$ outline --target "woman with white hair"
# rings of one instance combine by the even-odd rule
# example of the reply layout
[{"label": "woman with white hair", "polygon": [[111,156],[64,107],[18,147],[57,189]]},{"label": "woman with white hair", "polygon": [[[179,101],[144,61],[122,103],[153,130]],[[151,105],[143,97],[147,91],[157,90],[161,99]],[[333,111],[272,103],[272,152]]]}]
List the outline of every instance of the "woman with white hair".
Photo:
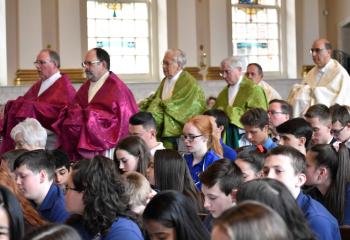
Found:
[{"label": "woman with white hair", "polygon": [[17,124],[11,131],[11,137],[15,143],[15,149],[25,149],[30,151],[32,150],[41,149],[45,149],[47,138],[47,132],[45,128],[39,123],[39,121],[33,118],[26,118],[25,120]]}]

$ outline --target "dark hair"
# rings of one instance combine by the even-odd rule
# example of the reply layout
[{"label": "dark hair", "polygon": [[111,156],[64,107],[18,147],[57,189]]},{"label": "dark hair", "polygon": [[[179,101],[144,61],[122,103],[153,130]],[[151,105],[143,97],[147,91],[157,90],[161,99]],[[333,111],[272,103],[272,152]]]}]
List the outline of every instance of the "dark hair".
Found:
[{"label": "dark hair", "polygon": [[83,216],[83,225],[92,236],[96,235],[97,233],[106,234],[114,221],[118,216],[128,216],[126,212],[128,203],[129,201],[127,193],[125,191],[125,184],[120,174],[116,170],[112,160],[103,156],[96,156],[92,159],[83,159],[73,165],[72,178],[76,191],[83,192],[84,211]]},{"label": "dark hair", "polygon": [[63,167],[65,167],[69,172],[70,168],[70,161],[69,157],[65,152],[58,149],[54,149],[56,150],[52,150],[51,152],[54,157],[55,168],[57,169]]},{"label": "dark hair", "polygon": [[204,112],[203,115],[213,116],[215,119],[215,120],[217,127],[219,127],[223,126],[225,130],[227,128],[229,123],[229,119],[227,115],[223,110],[217,109],[211,109]]},{"label": "dark hair", "polygon": [[120,141],[117,145],[114,152],[113,157],[113,159],[116,165],[116,167],[119,171],[119,161],[116,156],[116,151],[119,150],[124,150],[136,157],[138,157],[138,162],[136,171],[139,172],[145,176],[146,176],[146,172],[149,160],[151,159],[150,151],[147,145],[143,139],[137,136],[128,136]]},{"label": "dark hair", "polygon": [[37,173],[42,170],[45,170],[47,174],[48,178],[49,181],[53,180],[55,171],[54,158],[54,156],[46,150],[39,149],[37,150],[29,151],[24,153],[17,158],[14,163],[14,169],[16,169],[23,165],[24,165],[34,173]]},{"label": "dark hair", "polygon": [[269,207],[258,202],[252,201],[246,201],[225,211],[221,216],[214,221],[214,228],[218,228],[231,240],[247,239],[252,240],[290,240],[292,237],[288,229],[286,224],[279,214]]},{"label": "dark hair", "polygon": [[143,221],[146,222],[149,220],[152,220],[158,222],[164,226],[170,228],[174,228],[176,235],[176,240],[189,239],[210,239],[209,234],[198,216],[192,203],[192,201],[188,201],[188,198],[181,193],[173,190],[169,190],[160,193],[153,197],[146,207],[143,214]]},{"label": "dark hair", "polygon": [[260,64],[256,63],[250,63],[247,65],[247,69],[249,66],[255,66],[257,68],[259,75],[263,76],[263,70]]},{"label": "dark hair", "polygon": [[332,50],[332,46],[330,42],[329,42],[327,39],[324,43],[325,48],[328,50]]},{"label": "dark hair", "polygon": [[279,103],[281,106],[281,111],[286,114],[288,114],[291,119],[293,116],[293,108],[287,101],[279,99],[274,99],[269,102],[269,105],[273,103]]},{"label": "dark hair", "polygon": [[214,186],[217,182],[221,191],[228,195],[235,189],[238,188],[243,181],[243,176],[242,172],[238,166],[233,162],[229,160],[225,159],[220,159],[211,164],[206,170],[199,175],[199,178],[202,183],[210,188]]},{"label": "dark hair", "polygon": [[314,159],[316,168],[323,166],[329,169],[330,173],[331,183],[324,197],[324,203],[326,207],[337,219],[340,225],[344,224],[345,209],[346,203],[346,194],[348,185],[350,182],[350,168],[349,153],[347,147],[342,142],[339,146],[338,154],[335,150],[334,147],[328,144],[318,144],[311,147],[310,151],[314,152],[316,155]]},{"label": "dark hair", "polygon": [[250,166],[256,173],[262,170],[264,165],[265,153],[262,153],[256,150],[254,150],[252,151],[247,149],[242,151],[237,155],[237,159],[241,159],[249,164]]},{"label": "dark hair", "polygon": [[209,96],[207,99],[207,103],[211,100],[215,100],[216,102],[217,98],[213,96]]},{"label": "dark hair", "polygon": [[258,127],[259,128],[262,130],[263,128],[269,124],[269,118],[267,113],[264,109],[260,108],[252,108],[247,111],[241,116],[240,121],[244,126]]},{"label": "dark hair", "polygon": [[24,153],[29,151],[25,149],[16,149],[8,151],[1,155],[1,164],[3,164],[2,161],[3,161],[7,162],[7,166],[10,172],[13,172],[14,170],[14,163],[17,158],[23,154]]},{"label": "dark hair", "polygon": [[332,123],[336,123],[338,121],[340,122],[342,126],[346,126],[350,121],[350,110],[348,106],[336,104],[330,107],[330,111],[332,116]]},{"label": "dark hair", "polygon": [[282,183],[274,179],[264,178],[266,179],[257,179],[246,182],[242,184],[237,193],[237,203],[248,200],[252,200],[260,202],[269,206],[277,212],[284,220],[288,225],[289,229],[293,235],[293,239],[313,239],[313,235],[309,228],[306,220],[303,213],[297,204],[294,197],[286,186]]},{"label": "dark hair", "polygon": [[301,152],[294,148],[290,146],[277,146],[269,151],[267,154],[266,158],[270,156],[276,155],[280,155],[288,157],[290,159],[292,167],[293,167],[295,175],[299,174],[300,173],[305,173],[306,171],[306,160],[304,154],[301,153]]},{"label": "dark hair", "polygon": [[0,185],[0,207],[1,207],[5,210],[7,215],[9,219],[9,239],[14,240],[20,239],[23,237],[24,233],[24,222],[22,210],[20,205],[17,199],[13,193],[8,189],[4,186]]},{"label": "dark hair", "polygon": [[288,120],[285,122],[276,127],[277,132],[280,134],[291,134],[298,138],[304,137],[306,139],[305,144],[305,148],[308,149],[311,143],[312,133],[313,135],[313,130],[310,124],[303,118],[295,118]]},{"label": "dark hair", "polygon": [[94,49],[96,53],[97,58],[101,61],[103,61],[107,64],[106,65],[107,70],[110,70],[110,57],[107,51],[101,48],[94,48]]},{"label": "dark hair", "polygon": [[142,125],[143,128],[148,129],[157,129],[156,122],[154,118],[150,112],[144,112],[140,111],[131,116],[129,120],[129,124],[134,125]]},{"label": "dark hair", "polygon": [[67,225],[61,224],[49,224],[45,225],[35,229],[28,234],[22,239],[24,240],[81,240],[81,238],[77,231],[73,228]]},{"label": "dark hair", "polygon": [[304,117],[309,118],[319,118],[319,120],[323,123],[329,123],[331,120],[331,115],[329,109],[326,105],[322,104],[316,104],[311,106],[310,106],[307,111],[304,115]]},{"label": "dark hair", "polygon": [[168,190],[176,190],[183,193],[183,194],[191,199],[196,206],[198,211],[202,210],[203,203],[199,193],[196,188],[191,176],[186,162],[179,153],[175,150],[167,149],[157,150],[154,156],[154,171],[155,187],[161,191]]}]

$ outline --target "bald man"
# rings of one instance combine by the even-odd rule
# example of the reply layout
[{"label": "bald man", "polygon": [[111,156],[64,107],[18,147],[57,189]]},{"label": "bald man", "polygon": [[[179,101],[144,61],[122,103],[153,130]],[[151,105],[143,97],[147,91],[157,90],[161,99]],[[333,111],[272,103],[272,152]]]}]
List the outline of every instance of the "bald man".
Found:
[{"label": "bald man", "polygon": [[302,93],[298,96],[304,96],[291,103],[294,107],[294,116],[301,116],[307,109],[311,105],[322,103],[329,107],[330,106],[336,103],[343,105],[350,105],[350,99],[348,95],[350,91],[350,78],[346,69],[342,67],[339,62],[331,58],[332,50],[331,43],[326,39],[319,39],[314,42],[310,51],[315,66],[309,71],[304,80],[305,87],[300,88]]}]

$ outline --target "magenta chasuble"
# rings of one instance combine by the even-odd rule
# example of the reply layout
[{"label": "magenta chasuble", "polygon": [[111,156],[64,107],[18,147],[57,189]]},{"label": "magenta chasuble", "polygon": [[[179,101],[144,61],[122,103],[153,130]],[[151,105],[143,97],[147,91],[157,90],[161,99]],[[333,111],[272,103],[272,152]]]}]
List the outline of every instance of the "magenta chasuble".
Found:
[{"label": "magenta chasuble", "polygon": [[70,157],[73,162],[83,157],[88,158],[94,157],[95,155],[102,154],[107,150],[115,147],[119,140],[128,134],[128,122],[130,117],[139,110],[131,90],[111,71],[106,81],[98,91],[94,97],[88,103],[88,93],[90,81],[85,82],[78,91],[72,104],[61,112],[60,119],[53,125],[59,137],[61,147]]},{"label": "magenta chasuble", "polygon": [[12,128],[20,122],[29,117],[37,119],[45,129],[53,130],[51,126],[57,119],[62,108],[66,107],[74,98],[76,91],[67,75],[64,74],[51,86],[39,96],[38,95],[42,81],[38,80],[24,95],[19,97],[15,100],[8,101],[5,107],[4,116],[1,128],[1,135],[4,137],[1,145],[1,153],[14,149],[14,142],[10,135]]}]

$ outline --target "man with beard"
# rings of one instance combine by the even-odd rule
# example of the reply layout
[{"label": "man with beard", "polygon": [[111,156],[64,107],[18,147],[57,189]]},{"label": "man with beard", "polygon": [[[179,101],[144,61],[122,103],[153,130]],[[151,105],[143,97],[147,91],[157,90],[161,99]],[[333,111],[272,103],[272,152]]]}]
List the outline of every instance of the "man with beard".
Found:
[{"label": "man with beard", "polygon": [[95,48],[88,51],[82,64],[88,80],[80,87],[72,104],[62,113],[60,118],[55,124],[55,129],[59,136],[62,149],[67,152],[72,161],[78,160],[82,157],[91,158],[99,154],[103,154],[112,158],[112,150],[119,140],[128,134],[129,117],[138,111],[137,105],[131,90],[110,70],[110,56],[106,51],[100,48]]}]

